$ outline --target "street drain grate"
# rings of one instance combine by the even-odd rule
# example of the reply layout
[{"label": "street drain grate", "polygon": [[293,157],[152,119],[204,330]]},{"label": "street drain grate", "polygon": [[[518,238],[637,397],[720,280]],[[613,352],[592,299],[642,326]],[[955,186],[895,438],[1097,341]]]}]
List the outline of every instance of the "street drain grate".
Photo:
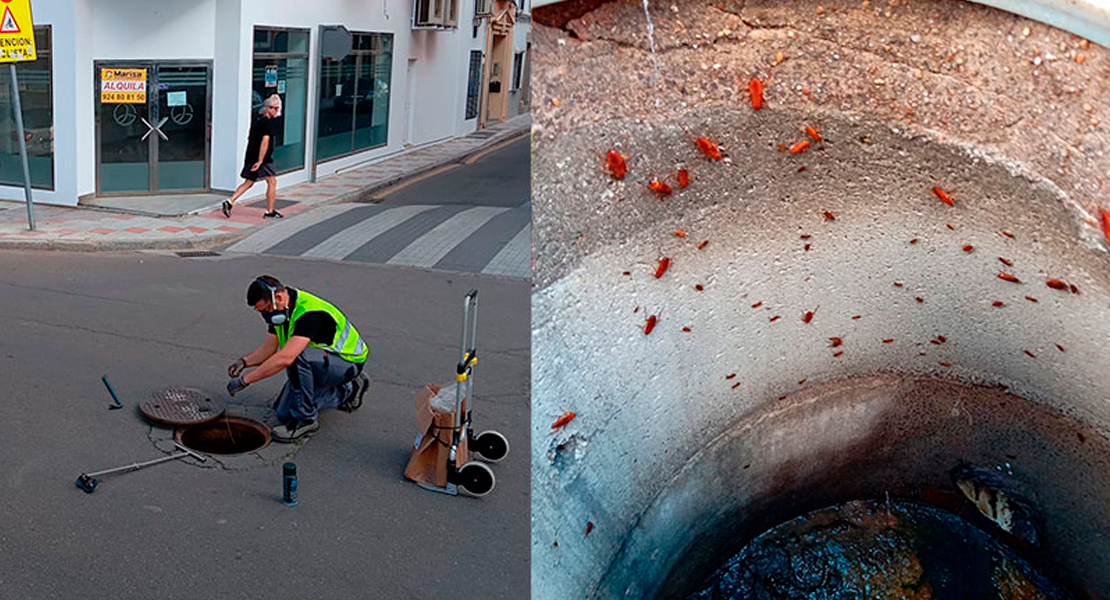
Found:
[{"label": "street drain grate", "polygon": [[221,256],[216,252],[205,250],[201,251],[180,251],[175,253],[182,258],[211,257]]},{"label": "street drain grate", "polygon": [[210,421],[223,414],[225,407],[221,400],[211,398],[200,390],[191,388],[171,388],[154,392],[151,399],[139,405],[141,412],[149,419],[159,423],[176,426],[194,425]]},{"label": "street drain grate", "polygon": [[265,448],[271,441],[269,428],[260,422],[245,418],[225,415],[224,417],[205,423],[179,429],[175,433],[175,441],[190,449],[205,454],[234,455],[246,453]]},{"label": "street drain grate", "polygon": [[473,132],[466,137],[482,139],[486,139],[496,135],[496,132],[487,130]]}]

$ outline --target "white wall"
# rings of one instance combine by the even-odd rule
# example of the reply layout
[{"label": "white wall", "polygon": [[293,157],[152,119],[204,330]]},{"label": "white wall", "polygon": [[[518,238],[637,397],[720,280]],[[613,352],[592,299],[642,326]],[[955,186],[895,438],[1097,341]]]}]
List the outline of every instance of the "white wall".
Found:
[{"label": "white wall", "polygon": [[[35,200],[75,206],[79,197],[96,192],[94,60],[159,60],[192,59],[213,61],[213,102],[211,184],[214,189],[234,189],[240,182],[238,177],[252,116],[250,109],[253,26],[309,28],[310,46],[306,140],[315,139],[317,64],[319,24],[341,24],[353,31],[394,33],[388,145],[320,165],[316,176],[325,177],[347,167],[404,151],[408,58],[415,58],[410,143],[419,145],[473,132],[477,119],[464,119],[469,50],[483,50],[485,27],[473,38],[473,0],[460,1],[459,29],[442,31],[412,31],[412,0],[312,0],[310,9],[303,0],[38,0],[35,5],[36,22],[53,25],[54,51],[53,60],[56,192],[37,191]],[[312,160],[310,141],[304,169],[278,177],[280,187],[309,180]],[[0,185],[0,198],[22,199],[22,189]]]},{"label": "white wall", "polygon": [[[72,175],[78,165],[77,144],[77,115],[69,107],[73,106],[76,93],[74,73],[74,58],[71,52],[56,50],[71,48],[78,31],[74,17],[73,0],[52,0],[47,3],[35,3],[32,15],[36,25],[50,25],[52,29],[52,83],[54,130],[54,191],[34,189],[33,194],[34,203],[55,204],[74,204],[77,191],[76,181]],[[25,198],[23,186],[0,185],[0,198],[21,201]],[[5,75],[0,85],[10,85],[9,78]],[[24,104],[24,110],[34,107]]]}]

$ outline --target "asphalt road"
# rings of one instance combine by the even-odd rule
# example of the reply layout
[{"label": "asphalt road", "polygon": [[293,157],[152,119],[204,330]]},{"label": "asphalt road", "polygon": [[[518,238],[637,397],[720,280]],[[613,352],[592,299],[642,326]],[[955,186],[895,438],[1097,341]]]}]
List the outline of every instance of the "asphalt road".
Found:
[{"label": "asphalt road", "polygon": [[456,163],[433,171],[426,175],[386,189],[377,194],[387,204],[426,204],[434,200],[436,204],[463,204],[479,206],[517,207],[530,201],[531,187],[531,136],[524,135],[482,152],[461,163]]},{"label": "asphalt road", "polygon": [[[401,599],[470,598],[519,600],[529,595],[529,285],[521,280],[360,264],[316,262],[255,255],[187,260],[165,252],[90,254],[1,252],[0,372],[8,414],[0,423],[0,597],[36,599],[92,597],[123,599],[366,598]],[[103,476],[94,495],[83,494],[74,484],[78,474],[165,456],[153,441],[163,429],[148,424],[136,407],[155,390],[173,386],[194,386],[225,398],[226,365],[262,340],[265,325],[245,304],[245,285],[264,272],[324,296],[345,311],[371,346],[371,390],[360,412],[323,412],[321,430],[304,444],[271,448],[265,458],[231,468],[172,462],[129,473]],[[507,460],[493,466],[498,486],[485,498],[452,497],[423,490],[401,477],[416,433],[412,400],[425,382],[450,382],[457,357],[462,297],[471,286],[480,288],[479,351],[482,361],[475,379],[475,427],[503,431],[513,445]],[[251,386],[228,403],[262,411],[280,390],[283,375]],[[280,504],[282,461],[295,460],[300,478],[300,506]],[[106,373],[124,402],[124,410],[107,410],[110,398],[99,379]]]}]

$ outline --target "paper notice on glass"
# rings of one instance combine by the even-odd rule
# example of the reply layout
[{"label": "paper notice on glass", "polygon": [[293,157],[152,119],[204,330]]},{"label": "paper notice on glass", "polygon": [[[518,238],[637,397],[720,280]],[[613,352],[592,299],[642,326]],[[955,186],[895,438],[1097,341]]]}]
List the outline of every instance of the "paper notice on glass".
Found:
[{"label": "paper notice on glass", "polygon": [[167,92],[167,106],[172,107],[183,106],[187,105],[187,91],[184,91]]},{"label": "paper notice on glass", "polygon": [[278,80],[277,85],[277,94],[285,94],[286,90],[286,80]]},{"label": "paper notice on glass", "polygon": [[278,80],[278,66],[266,66],[265,71],[265,87],[276,87]]}]

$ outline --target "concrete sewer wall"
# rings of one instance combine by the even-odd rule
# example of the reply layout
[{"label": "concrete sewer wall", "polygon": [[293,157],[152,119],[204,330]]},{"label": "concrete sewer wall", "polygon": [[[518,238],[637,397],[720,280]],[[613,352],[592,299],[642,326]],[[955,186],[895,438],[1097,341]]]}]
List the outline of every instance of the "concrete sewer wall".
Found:
[{"label": "concrete sewer wall", "polygon": [[[1058,582],[1093,598],[1107,598],[1110,581],[1110,260],[1097,209],[1110,206],[1107,190],[1110,51],[1067,32],[985,6],[953,2],[684,2],[651,5],[655,50],[652,55],[641,4],[611,2],[557,27],[544,26],[541,10],[534,11],[533,138],[535,288],[533,298],[533,598],[682,598],[753,535],[796,515],[854,498],[917,497],[930,488],[953,488],[947,473],[961,461],[992,471],[1009,463],[1008,489],[1030,499],[1043,523],[1043,544],[1033,559]],[[661,200],[648,190],[647,181],[688,168],[691,186]],[[609,148],[629,156],[627,178],[617,182],[601,169]],[[726,162],[701,157],[690,136],[706,136],[722,146]],[[750,77],[764,79],[766,106],[757,113],[749,103]],[[823,139],[797,155],[779,150],[806,139],[805,126],[817,127]],[[1050,276],[1076,286],[1078,294],[1047,287]],[[564,410],[578,413],[565,429],[551,429]],[[956,205],[945,205],[932,193],[935,185],[950,193]],[[660,279],[653,276],[663,255],[673,262]],[[643,332],[646,314],[660,319],[649,336]]]}]

